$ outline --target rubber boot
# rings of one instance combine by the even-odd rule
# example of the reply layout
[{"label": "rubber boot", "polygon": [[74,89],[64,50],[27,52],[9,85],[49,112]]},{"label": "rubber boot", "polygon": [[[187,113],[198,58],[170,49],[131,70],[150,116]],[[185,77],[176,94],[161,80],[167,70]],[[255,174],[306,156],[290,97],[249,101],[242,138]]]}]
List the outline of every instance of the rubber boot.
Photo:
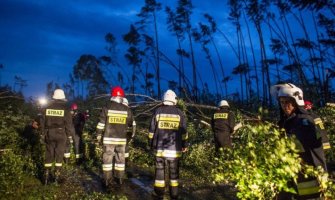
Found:
[{"label": "rubber boot", "polygon": [[109,190],[112,185],[112,180],[113,182],[112,175],[112,171],[104,171],[103,174],[104,182],[104,186],[107,191]]},{"label": "rubber boot", "polygon": [[64,163],[68,165],[69,163],[69,158],[64,158]]},{"label": "rubber boot", "polygon": [[83,158],[77,158],[76,161],[76,165],[79,166],[83,163]]},{"label": "rubber boot", "polygon": [[177,200],[178,198],[178,187],[174,187],[170,186],[169,188],[170,192],[170,199],[173,200]]},{"label": "rubber boot", "polygon": [[55,183],[58,184],[60,183],[60,173],[61,175],[60,169],[56,168],[54,176],[55,179]]},{"label": "rubber boot", "polygon": [[50,179],[50,169],[45,169],[44,176],[44,185],[46,185],[50,184],[51,180]]},{"label": "rubber boot", "polygon": [[114,178],[115,181],[120,187],[123,183],[123,179],[121,178]]}]

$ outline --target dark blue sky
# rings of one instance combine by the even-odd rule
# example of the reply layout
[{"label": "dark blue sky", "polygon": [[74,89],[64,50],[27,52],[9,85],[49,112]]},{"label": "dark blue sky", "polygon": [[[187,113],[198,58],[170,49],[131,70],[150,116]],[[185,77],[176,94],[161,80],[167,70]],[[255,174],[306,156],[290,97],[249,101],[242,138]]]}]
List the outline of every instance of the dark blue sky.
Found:
[{"label": "dark blue sky", "polygon": [[[144,4],[144,1],[94,0],[83,0],[79,1],[63,0],[56,1],[46,0],[0,0],[0,62],[4,67],[1,71],[1,85],[8,84],[13,87],[14,85],[14,75],[18,76],[27,81],[28,86],[23,89],[24,96],[40,96],[44,94],[46,90],[46,84],[51,81],[63,83],[68,81],[68,75],[71,71],[73,66],[82,54],[90,54],[98,56],[106,54],[104,37],[106,33],[110,32],[115,35],[121,50],[120,52],[119,59],[124,59],[122,48],[125,44],[122,41],[122,35],[128,32],[130,24],[140,19],[136,16]],[[197,0],[193,2],[194,7],[192,19],[195,21],[205,12],[210,13],[218,19],[226,21],[227,12],[224,12],[227,6],[225,1],[217,1],[210,3],[201,0]],[[164,31],[166,29],[165,20],[165,12],[161,11],[163,16],[160,21],[164,29],[161,29],[160,36],[161,46],[165,46],[171,47],[171,33]],[[175,5],[170,3],[170,7]],[[171,49],[175,50],[175,45]],[[226,24],[220,24],[221,27]]]},{"label": "dark blue sky", "polygon": [[[43,96],[46,91],[46,84],[52,81],[61,84],[67,82],[73,67],[81,55],[90,54],[99,57],[108,53],[105,49],[106,43],[104,38],[106,34],[110,32],[116,37],[119,51],[118,60],[125,70],[130,72],[131,68],[127,63],[124,56],[128,47],[122,40],[122,35],[128,33],[130,25],[139,20],[137,16],[144,4],[144,0],[129,1],[111,0],[82,0],[78,1],[68,0],[0,0],[0,62],[5,68],[0,69],[1,85],[7,84],[14,87],[14,76],[18,76],[27,81],[27,87],[23,88],[23,92],[26,97],[36,97]],[[193,0],[192,26],[197,27],[199,22],[204,22],[203,13],[209,13],[216,21],[219,29],[223,31],[236,49],[237,45],[235,28],[228,19],[229,9],[225,0],[213,0],[209,1]],[[167,32],[165,6],[169,6],[174,9],[177,1],[158,1],[163,3],[163,8],[158,17],[159,40],[161,50],[171,58],[176,65],[179,64],[175,52],[178,47],[176,41],[171,32]],[[238,65],[237,59],[227,42],[221,35],[216,34],[215,41],[218,46],[225,70],[225,75],[231,75],[231,70]],[[211,91],[214,92],[213,74],[199,44],[194,45],[198,70],[201,75],[203,81],[208,83]],[[162,90],[167,89],[167,79],[178,81],[176,71],[162,63],[161,67],[162,83]],[[258,37],[250,22],[252,39],[258,61],[260,57],[258,41]],[[229,93],[235,92],[240,89],[239,76],[232,76],[233,80],[229,83]],[[250,43],[247,39],[246,25],[242,23],[242,27],[250,63],[251,59]],[[189,67],[185,70],[190,80],[192,76],[191,64],[188,60],[185,64]],[[297,26],[297,28],[293,28],[293,34],[297,37],[303,35],[301,28]],[[269,32],[265,30],[265,43],[269,46]],[[214,65],[218,68],[218,59],[212,51]],[[315,32],[311,26],[307,26],[309,34]],[[306,22],[311,22],[311,19],[305,18]],[[271,58],[271,54],[267,48],[267,53]],[[216,73],[221,74],[220,69]],[[197,80],[199,85],[201,80]]]}]

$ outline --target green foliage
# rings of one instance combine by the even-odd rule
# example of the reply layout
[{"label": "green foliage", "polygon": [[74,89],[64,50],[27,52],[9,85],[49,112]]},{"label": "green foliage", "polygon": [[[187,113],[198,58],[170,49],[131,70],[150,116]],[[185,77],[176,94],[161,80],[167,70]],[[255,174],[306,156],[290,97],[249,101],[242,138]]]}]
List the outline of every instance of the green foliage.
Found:
[{"label": "green foliage", "polygon": [[329,139],[331,147],[331,149],[327,150],[326,153],[326,157],[328,162],[331,161],[335,161],[335,120],[334,122],[335,116],[335,107],[332,107],[328,106],[317,110],[317,114],[321,117],[324,123],[325,128],[327,131],[327,135]]},{"label": "green foliage", "polygon": [[271,199],[282,190],[293,192],[293,189],[287,187],[287,182],[297,177],[297,174],[301,167],[298,154],[295,151],[295,144],[292,138],[288,138],[278,130],[270,124],[260,124],[258,125],[247,125],[237,131],[234,136],[233,145],[233,149],[223,149],[220,157],[216,159],[216,166],[212,172],[212,174],[217,182],[234,182],[239,191],[237,195],[239,199]]},{"label": "green foliage", "polygon": [[21,138],[19,136],[18,132],[22,132],[23,128],[29,119],[30,118],[21,114],[17,114],[17,113],[13,111],[11,106],[8,107],[8,108],[2,111],[0,111],[0,147],[2,149],[18,149],[18,144],[22,143],[21,142]]},{"label": "green foliage", "polygon": [[303,164],[302,167],[304,173],[306,177],[310,176],[313,177],[317,177],[320,187],[322,193],[326,199],[333,199],[334,196],[335,198],[335,186],[334,181],[329,178],[329,174],[328,173],[324,171],[322,167],[318,167],[316,168],[312,166],[306,165]]},{"label": "green foliage", "polygon": [[149,145],[148,142],[148,138],[147,134],[144,134],[145,131],[139,131],[135,137],[134,136],[133,140],[130,144],[129,149],[130,147],[129,152],[130,156],[129,159],[132,163],[138,165],[136,166],[147,167],[154,166],[155,164],[155,158],[153,154],[150,150],[148,150]]},{"label": "green foliage", "polygon": [[23,186],[23,179],[24,173],[23,168],[24,164],[23,160],[21,156],[16,154],[13,151],[9,150],[0,154],[0,196],[4,196],[13,194],[21,191]]},{"label": "green foliage", "polygon": [[212,164],[211,160],[212,160],[214,154],[213,135],[211,131],[200,126],[196,126],[194,123],[189,123],[188,126],[187,131],[189,135],[189,141],[190,145],[187,152],[183,154],[183,159],[182,157],[181,163],[182,171],[181,169],[182,176],[186,179],[192,180],[192,184],[193,186],[202,184],[211,182],[211,180],[207,178],[205,179],[202,177],[208,177],[208,172],[212,169]]}]

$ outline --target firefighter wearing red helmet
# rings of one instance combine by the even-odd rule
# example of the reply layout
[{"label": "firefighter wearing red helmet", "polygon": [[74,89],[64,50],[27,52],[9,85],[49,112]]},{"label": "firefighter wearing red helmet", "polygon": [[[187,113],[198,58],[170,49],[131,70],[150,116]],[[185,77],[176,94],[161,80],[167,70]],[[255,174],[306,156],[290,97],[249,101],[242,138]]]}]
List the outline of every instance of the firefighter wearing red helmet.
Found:
[{"label": "firefighter wearing red helmet", "polygon": [[313,107],[313,103],[311,101],[305,100],[304,103],[304,109],[306,109],[313,118],[316,125],[316,128],[319,134],[321,135],[322,139],[323,149],[325,150],[329,150],[331,148],[328,135],[327,136],[327,132],[323,124],[323,122],[321,118],[315,113],[314,113],[312,109]]},{"label": "firefighter wearing red helmet", "polygon": [[[65,150],[66,143],[66,139],[68,135],[73,135],[74,130],[72,123],[71,114],[69,110],[66,105],[66,100],[65,96],[64,91],[60,89],[55,89],[53,96],[53,100],[43,111],[41,122],[41,128],[45,136],[46,152],[45,157],[45,161],[44,165],[45,169],[44,183],[47,184],[54,179],[57,183],[59,181],[59,177],[61,172],[60,170],[62,166],[63,157]],[[55,171],[53,176],[51,172],[53,165],[55,162]]]},{"label": "firefighter wearing red helmet", "polygon": [[76,164],[79,165],[83,162],[84,144],[82,136],[83,134],[83,130],[85,123],[85,115],[78,110],[78,105],[74,102],[71,106],[71,111],[73,124],[75,132],[74,135],[70,136],[67,141],[67,147],[66,151],[64,155],[65,159],[65,162],[68,163],[69,161],[70,155],[71,143],[75,144],[74,145],[74,150],[75,154]]},{"label": "firefighter wearing red helmet", "polygon": [[173,90],[167,90],[163,96],[163,105],[156,109],[152,118],[149,130],[149,142],[150,148],[154,151],[156,158],[155,175],[154,190],[153,197],[161,199],[163,198],[166,185],[165,168],[168,168],[169,172],[169,181],[170,195],[171,199],[178,199],[179,173],[179,160],[183,152],[187,151],[187,138],[188,138],[186,122],[186,118],[184,114],[180,109],[176,107],[177,97]]},{"label": "firefighter wearing red helmet", "polygon": [[304,103],[304,107],[306,110],[310,110],[314,107],[313,106],[312,102],[311,102],[307,100],[305,100]]},{"label": "firefighter wearing red helmet", "polygon": [[[321,135],[317,132],[315,120],[303,107],[304,106],[303,93],[301,89],[290,83],[280,84],[271,87],[271,94],[278,99],[281,111],[281,118],[278,124],[280,128],[284,129],[288,137],[293,137],[296,143],[296,147],[303,164],[315,167],[320,167],[327,171],[326,162],[323,148]],[[298,175],[297,181],[292,181],[292,185],[295,185],[296,194],[286,192],[282,192],[277,199],[291,199],[292,197],[295,199],[318,199],[320,196],[320,186],[316,177],[312,176],[306,177],[302,170]]]},{"label": "firefighter wearing red helmet", "polygon": [[[103,166],[102,164],[103,171],[104,185],[108,190],[112,186],[114,181],[120,185],[122,184],[125,172],[125,148],[127,141],[127,131],[128,127],[132,127],[134,121],[132,112],[129,107],[128,107],[122,103],[125,95],[123,89],[118,86],[112,88],[111,93],[111,98],[105,107],[103,107],[99,118],[99,122],[97,125],[97,129],[98,140],[102,137],[103,151]],[[113,158],[116,161],[113,164]]]}]

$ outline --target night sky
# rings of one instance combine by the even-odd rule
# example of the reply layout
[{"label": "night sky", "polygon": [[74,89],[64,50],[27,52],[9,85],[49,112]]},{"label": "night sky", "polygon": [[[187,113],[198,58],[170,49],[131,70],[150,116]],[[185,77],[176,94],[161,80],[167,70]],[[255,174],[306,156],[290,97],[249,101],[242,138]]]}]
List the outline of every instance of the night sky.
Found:
[{"label": "night sky", "polygon": [[[106,49],[105,35],[110,32],[116,37],[119,51],[118,58],[120,63],[130,72],[131,68],[127,63],[124,56],[128,47],[122,39],[122,35],[127,33],[131,24],[139,20],[138,14],[144,4],[144,0],[131,1],[109,0],[82,0],[78,1],[64,0],[55,1],[47,0],[0,0],[0,63],[4,68],[0,70],[1,86],[7,84],[14,88],[14,75],[27,81],[27,86],[23,88],[23,94],[27,97],[36,97],[43,96],[46,91],[46,84],[52,81],[61,84],[68,82],[69,75],[80,56],[84,54],[89,54],[99,57],[107,54]],[[195,0],[191,2],[194,6],[192,18],[193,26],[197,26],[199,21],[204,21],[203,14],[208,13],[215,19],[219,28],[223,30],[232,44],[236,44],[235,29],[231,21],[227,20],[229,12],[227,1],[215,0],[211,1]],[[167,29],[166,20],[165,6],[176,7],[175,1],[158,1],[163,3],[163,7],[158,16],[159,41],[161,49],[177,63],[177,58],[175,54],[177,46],[176,40]],[[230,75],[233,68],[238,64],[236,57],[226,41],[221,37],[215,38],[225,67],[225,74]],[[207,82],[211,90],[213,89],[212,75],[207,61],[199,46],[195,46],[197,65],[203,81]],[[173,79],[178,82],[177,74],[162,63],[162,90],[167,89],[167,80]],[[239,87],[239,76],[233,76],[229,86],[230,92],[238,91]],[[187,72],[190,81],[192,77],[190,62]],[[256,32],[251,32],[251,37],[257,38]],[[259,52],[256,44],[255,54]],[[18,86],[15,86],[14,90],[18,91]]]},{"label": "night sky", "polygon": [[[62,83],[67,82],[73,66],[82,54],[90,54],[98,56],[106,54],[104,36],[109,32],[115,35],[120,50],[119,59],[125,65],[127,65],[123,55],[127,46],[122,40],[122,35],[128,32],[131,24],[139,20],[137,16],[145,2],[143,1],[95,0],[68,1],[70,0],[51,1],[45,0],[2,0],[0,3],[0,42],[1,46],[0,55],[0,62],[4,67],[1,71],[1,85],[8,84],[14,88],[14,76],[18,76],[27,81],[28,86],[23,88],[23,92],[25,96],[39,96],[44,94],[46,90],[46,84],[51,81]],[[200,18],[203,13],[209,12],[223,21],[227,16],[227,12],[224,12],[227,8],[225,1],[218,1],[214,4],[199,0],[193,2],[194,7],[192,19]],[[171,33],[166,31],[165,20],[166,13],[162,9],[161,14],[162,16],[159,22],[164,27],[160,32],[160,38],[161,46],[171,46],[171,37]],[[175,52],[176,46],[173,46],[173,51]],[[171,3],[170,6],[176,6]]]}]

